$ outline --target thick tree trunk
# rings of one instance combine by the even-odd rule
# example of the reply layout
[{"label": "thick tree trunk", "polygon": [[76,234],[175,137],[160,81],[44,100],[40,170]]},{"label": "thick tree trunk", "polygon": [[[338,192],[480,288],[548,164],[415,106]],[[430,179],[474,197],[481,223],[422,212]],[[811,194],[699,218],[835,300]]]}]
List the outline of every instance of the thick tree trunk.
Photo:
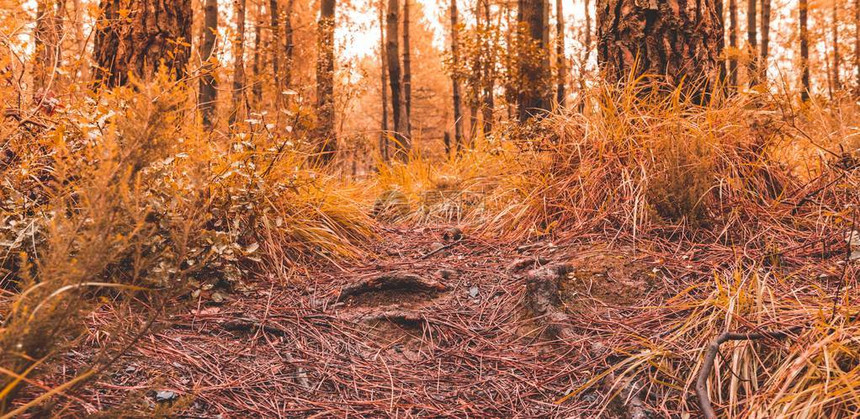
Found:
[{"label": "thick tree trunk", "polygon": [[565,48],[565,38],[563,6],[563,0],[556,0],[557,29],[556,38],[557,72],[557,101],[559,108],[564,108],[566,96],[566,84],[567,72]]},{"label": "thick tree trunk", "polygon": [[[518,105],[519,121],[524,122],[534,116],[545,113],[549,108],[550,88],[550,81],[548,39],[548,9],[547,0],[519,0],[518,23],[525,28],[527,39],[532,43],[526,48],[536,48],[535,54],[522,54],[534,59],[520,59],[520,69],[522,84],[519,90]],[[602,0],[606,2],[611,1],[633,1],[631,0]]]},{"label": "thick tree trunk", "polygon": [[[129,72],[142,79],[153,75],[162,61],[178,79],[183,77],[190,54],[192,19],[191,0],[178,0],[170,2],[155,0],[101,0],[101,15],[97,22],[94,44],[94,60],[96,64],[93,69],[97,86],[113,87],[126,84]],[[127,13],[128,19],[122,18]]]},{"label": "thick tree trunk", "polygon": [[759,81],[763,83],[767,83],[767,74],[769,50],[769,41],[771,14],[771,0],[762,0],[761,21],[760,20],[761,29],[761,50],[758,64],[759,68]]},{"label": "thick tree trunk", "polygon": [[395,142],[395,157],[401,160],[406,160],[411,147],[409,139],[406,135],[406,118],[405,107],[403,103],[404,94],[401,83],[401,73],[399,45],[399,0],[389,0],[386,26],[387,42],[387,55],[389,75],[389,81],[391,89],[392,107]]},{"label": "thick tree trunk", "polygon": [[212,128],[216,102],[217,92],[217,82],[214,73],[216,66],[216,58],[213,54],[214,50],[218,26],[218,0],[205,0],[204,7],[204,19],[203,40],[201,44],[201,54],[204,64],[201,74],[199,85],[198,105],[201,112],[204,126],[207,130]]},{"label": "thick tree trunk", "polygon": [[757,31],[757,0],[748,0],[747,7],[747,40],[750,59],[748,69],[748,81],[750,86],[757,84],[758,72],[758,66],[757,64],[759,55]]},{"label": "thick tree trunk", "polygon": [[730,27],[729,32],[729,46],[731,47],[733,56],[729,61],[729,87],[734,90],[738,85],[738,61],[735,54],[737,53],[739,33],[738,22],[738,17],[737,0],[730,0],[729,5],[729,23]]},{"label": "thick tree trunk", "polygon": [[406,135],[411,142],[412,134],[411,114],[412,106],[412,85],[411,81],[412,77],[411,66],[410,41],[410,0],[404,0],[403,17],[403,82],[405,109],[406,121],[405,120]]},{"label": "thick tree trunk", "polygon": [[809,100],[811,87],[810,83],[809,58],[809,46],[808,23],[808,0],[799,0],[799,23],[801,79],[801,100],[805,102]]},{"label": "thick tree trunk", "polygon": [[834,1],[832,7],[832,24],[831,29],[833,48],[833,82],[834,90],[837,91],[841,90],[841,76],[840,74],[841,60],[839,40],[839,23],[838,2]]},{"label": "thick tree trunk", "polygon": [[317,150],[320,163],[326,164],[333,160],[336,149],[337,141],[335,130],[334,87],[334,37],[336,0],[320,0],[320,16],[318,24],[317,92],[317,119],[318,123],[317,132],[318,141]]},{"label": "thick tree trunk", "polygon": [[246,0],[234,0],[234,12],[236,16],[236,21],[235,21],[237,33],[234,39],[233,50],[234,65],[233,80],[232,103],[230,118],[231,126],[240,116],[240,111],[242,106],[245,86],[246,82],[244,61],[245,43],[245,26]]},{"label": "thick tree trunk", "polygon": [[708,100],[710,92],[718,82],[722,67],[720,59],[723,33],[720,14],[719,0],[701,0],[686,3],[686,7],[678,7],[676,3],[651,0],[644,2],[633,0],[598,0],[598,61],[605,78],[612,82],[626,81],[632,72],[636,76],[647,75],[654,85],[674,88],[683,82],[686,93],[692,95],[695,101],[704,102]]},{"label": "thick tree trunk", "polygon": [[461,107],[461,94],[459,77],[457,72],[459,67],[459,36],[458,17],[457,0],[450,0],[451,38],[451,44],[452,66],[454,70],[452,74],[453,109],[453,113],[455,128],[455,152],[459,154],[463,146],[463,125]]},{"label": "thick tree trunk", "polygon": [[379,146],[381,158],[386,162],[390,161],[388,139],[389,131],[388,94],[387,79],[388,75],[387,66],[384,11],[385,5],[384,0],[380,0],[379,9],[380,43],[381,89],[382,112],[381,121],[381,129],[379,141]]}]

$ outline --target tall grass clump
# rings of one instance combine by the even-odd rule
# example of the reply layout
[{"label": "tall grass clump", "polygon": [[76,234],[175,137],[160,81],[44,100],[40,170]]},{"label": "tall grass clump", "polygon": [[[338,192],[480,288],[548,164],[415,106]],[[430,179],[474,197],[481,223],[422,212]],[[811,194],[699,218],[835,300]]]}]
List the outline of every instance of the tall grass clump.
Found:
[{"label": "tall grass clump", "polygon": [[[5,119],[0,130],[3,134],[0,197],[0,271],[3,293],[0,303],[3,325],[0,331],[0,412],[15,415],[45,404],[52,397],[102,374],[152,326],[162,313],[206,285],[231,288],[246,280],[263,266],[277,266],[281,274],[301,257],[337,259],[359,254],[362,239],[371,234],[371,223],[362,207],[360,191],[342,187],[332,177],[313,169],[298,146],[299,138],[276,138],[263,127],[249,123],[226,135],[199,130],[185,85],[161,74],[152,81],[93,94],[72,108],[76,111],[47,116],[35,110],[13,110],[18,117]],[[90,366],[56,388],[45,388],[33,376],[51,369],[51,361],[69,347],[78,347],[88,341],[96,347],[81,350],[90,358]],[[96,338],[89,340],[85,318],[104,306],[132,314],[126,319],[118,318]]]}]

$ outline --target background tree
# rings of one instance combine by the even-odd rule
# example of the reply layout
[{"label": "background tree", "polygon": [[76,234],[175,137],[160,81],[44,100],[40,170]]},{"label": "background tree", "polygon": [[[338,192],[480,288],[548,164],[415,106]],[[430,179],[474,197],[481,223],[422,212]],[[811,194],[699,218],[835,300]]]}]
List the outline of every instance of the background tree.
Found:
[{"label": "background tree", "polygon": [[556,0],[556,16],[557,22],[556,45],[557,71],[557,103],[560,108],[564,108],[566,95],[566,91],[565,87],[567,74],[566,61],[564,17],[563,8],[563,0]]},{"label": "background tree", "polygon": [[833,76],[833,86],[834,90],[841,90],[841,82],[840,71],[841,61],[839,39],[839,19],[838,2],[834,1],[831,8],[831,31],[833,55],[833,68],[832,72]]},{"label": "background tree", "polygon": [[[37,5],[35,36],[35,52],[38,59],[33,62],[33,77],[35,92],[39,96],[39,91],[49,88],[48,84],[52,82],[52,78],[56,75],[55,71],[61,65],[61,38],[63,31],[63,16],[65,12],[65,0],[38,0]],[[42,100],[38,96],[36,100]]]},{"label": "background tree", "polygon": [[808,22],[808,0],[799,0],[798,12],[800,52],[801,82],[801,101],[809,101],[811,88],[810,81],[809,58],[809,45]]},{"label": "background tree", "polygon": [[404,95],[405,115],[406,119],[405,124],[405,135],[411,142],[412,134],[412,77],[410,49],[410,0],[404,0],[403,15],[403,85]]},{"label": "background tree", "polygon": [[218,0],[205,0],[204,5],[204,21],[203,38],[201,46],[201,55],[204,62],[199,83],[198,105],[200,109],[204,126],[207,130],[212,128],[217,96],[217,83],[214,72],[216,67],[216,58],[213,54],[214,50],[218,27]]},{"label": "background tree", "polygon": [[451,70],[453,106],[453,114],[455,129],[455,136],[456,152],[459,153],[463,145],[463,129],[461,109],[461,96],[459,74],[457,70],[459,67],[459,30],[457,0],[450,0],[451,46],[450,44],[453,72]]},{"label": "background tree", "polygon": [[747,5],[747,49],[749,57],[749,63],[747,68],[748,80],[751,86],[757,83],[757,76],[758,68],[757,64],[759,53],[757,31],[757,0],[748,0]]},{"label": "background tree", "polygon": [[334,98],[334,66],[335,60],[334,47],[335,10],[336,4],[335,0],[321,0],[318,27],[317,93],[317,133],[318,139],[317,152],[321,163],[327,164],[333,159],[337,144],[334,122],[335,117]]},{"label": "background tree", "polygon": [[729,0],[729,20],[730,24],[729,33],[729,44],[732,53],[728,61],[729,69],[729,82],[730,88],[735,89],[738,85],[738,62],[737,58],[738,44],[738,35],[739,31],[738,26],[738,19],[737,0]]},{"label": "background tree", "polygon": [[518,105],[519,120],[523,122],[549,109],[549,79],[550,75],[549,66],[547,0],[519,0],[518,7],[518,22],[526,37],[526,42],[522,42],[519,63],[521,83],[519,90]]},{"label": "background tree", "polygon": [[230,125],[234,124],[239,117],[243,99],[246,80],[245,79],[245,68],[244,64],[245,48],[245,30],[246,0],[234,0],[234,7],[236,30],[236,34],[233,44],[234,69],[233,74],[233,80],[232,103],[230,117]]},{"label": "background tree", "polygon": [[395,157],[405,160],[411,147],[410,139],[406,135],[406,115],[404,103],[404,94],[401,82],[401,71],[399,45],[399,0],[389,0],[386,26],[387,44],[386,52],[388,64],[389,82],[391,89],[391,98],[394,128],[395,146]]},{"label": "background tree", "polygon": [[[280,23],[281,18],[278,0],[269,0],[269,6],[271,41],[272,79],[275,87],[276,97],[280,99],[283,95],[279,91],[284,88],[281,80],[280,67],[280,55],[282,46],[281,42]],[[279,99],[277,103],[281,103]]]},{"label": "background tree", "polygon": [[759,59],[759,81],[763,82],[767,82],[767,74],[770,38],[771,12],[771,0],[762,0],[761,21],[760,20],[761,32],[761,51]]},{"label": "background tree", "polygon": [[379,142],[379,146],[381,157],[386,162],[390,160],[388,143],[389,127],[387,76],[386,50],[385,27],[385,23],[384,14],[385,4],[384,0],[380,0],[379,7],[378,16],[380,32],[380,67],[381,81],[380,88],[382,112],[381,119],[381,129]]},{"label": "background tree", "polygon": [[645,74],[660,78],[651,82],[673,88],[683,82],[688,93],[693,95],[697,101],[704,101],[718,81],[721,71],[721,40],[723,33],[717,0],[703,0],[688,4],[688,8],[674,11],[668,2],[651,1],[647,4],[632,0],[599,0],[597,4],[598,48],[598,61],[603,77],[612,82],[624,81],[632,73],[637,76]]},{"label": "background tree", "polygon": [[183,76],[190,56],[192,17],[191,0],[179,0],[168,2],[153,0],[102,0],[94,38],[94,56],[95,66],[93,70],[96,84],[111,87],[127,84],[129,73],[145,78],[155,73],[160,62],[166,65],[178,79]]}]

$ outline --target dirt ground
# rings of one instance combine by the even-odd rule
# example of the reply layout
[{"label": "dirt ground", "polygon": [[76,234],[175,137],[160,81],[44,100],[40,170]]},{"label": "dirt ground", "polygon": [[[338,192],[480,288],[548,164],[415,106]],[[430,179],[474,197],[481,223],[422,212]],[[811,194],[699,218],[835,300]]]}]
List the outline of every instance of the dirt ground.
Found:
[{"label": "dirt ground", "polygon": [[[509,417],[594,417],[596,394],[591,391],[558,405],[554,402],[613,363],[610,339],[619,328],[632,328],[631,315],[663,298],[660,271],[646,255],[635,256],[632,251],[593,245],[558,247],[549,242],[517,244],[490,241],[471,236],[468,230],[460,241],[445,236],[445,228],[390,227],[381,231],[368,257],[348,264],[320,266],[293,272],[288,282],[260,276],[241,292],[228,293],[219,305],[208,299],[181,309],[160,323],[119,361],[115,374],[104,376],[84,390],[61,400],[54,413],[76,415],[203,417],[232,418],[257,417],[378,417],[382,416]],[[571,270],[553,281],[552,309],[561,314],[561,334],[545,330],[559,319],[533,311],[526,286],[531,270],[561,264]],[[68,379],[85,360],[81,353],[69,353],[54,379]],[[98,346],[97,339],[91,337],[84,345]]]}]

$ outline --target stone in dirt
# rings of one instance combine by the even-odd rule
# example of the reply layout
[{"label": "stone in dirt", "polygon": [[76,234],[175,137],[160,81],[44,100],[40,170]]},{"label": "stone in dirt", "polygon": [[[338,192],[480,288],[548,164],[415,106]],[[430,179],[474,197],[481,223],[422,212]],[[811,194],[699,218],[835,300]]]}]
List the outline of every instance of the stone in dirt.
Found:
[{"label": "stone in dirt", "polygon": [[525,304],[527,308],[538,322],[546,327],[545,332],[549,338],[554,339],[565,338],[569,331],[567,325],[569,318],[562,308],[562,302],[559,291],[561,282],[566,275],[572,272],[572,266],[564,264],[546,265],[530,271],[526,274],[526,287]]}]

